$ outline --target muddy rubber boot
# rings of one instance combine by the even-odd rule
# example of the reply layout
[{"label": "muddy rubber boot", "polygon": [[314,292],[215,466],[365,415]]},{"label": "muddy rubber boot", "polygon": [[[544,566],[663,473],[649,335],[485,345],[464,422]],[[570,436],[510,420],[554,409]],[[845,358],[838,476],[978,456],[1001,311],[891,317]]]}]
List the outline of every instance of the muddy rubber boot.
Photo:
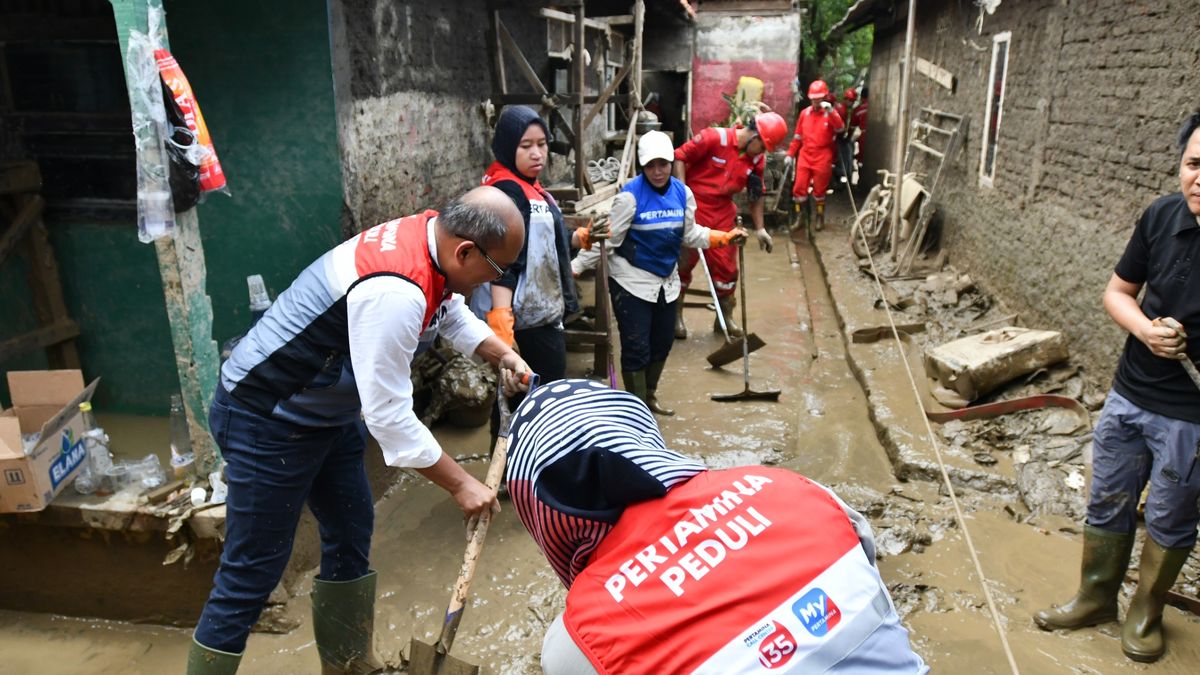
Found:
[{"label": "muddy rubber boot", "polygon": [[1135,535],[1114,533],[1085,525],[1082,557],[1080,586],[1075,596],[1065,604],[1040,611],[1034,615],[1035,622],[1042,630],[1075,629],[1117,620],[1117,596],[1128,566]]},{"label": "muddy rubber boot", "polygon": [[686,286],[681,286],[680,295],[676,302],[677,315],[676,316],[674,331],[674,336],[676,340],[686,340],[688,336],[688,330],[683,316],[684,300],[687,288]]},{"label": "muddy rubber boot", "polygon": [[237,672],[242,657],[241,653],[236,654],[208,648],[201,644],[193,638],[187,661],[187,675],[232,675]]},{"label": "muddy rubber boot", "polygon": [[807,233],[810,223],[810,214],[807,200],[800,202],[796,205],[800,215],[799,219],[800,221],[800,227]]},{"label": "muddy rubber boot", "polygon": [[[732,295],[719,297],[717,310],[721,312],[724,317],[726,328],[731,339],[737,339],[743,337],[744,334],[741,328],[735,323],[733,318],[736,305],[736,298]],[[721,333],[721,326],[719,320],[714,318],[713,331],[719,334]]]},{"label": "muddy rubber boot", "polygon": [[646,402],[651,411],[657,415],[666,416],[674,416],[675,410],[663,407],[658,401],[656,395],[658,384],[665,366],[665,361],[657,361],[649,364],[646,373],[646,381],[647,393]]},{"label": "muddy rubber boot", "polygon": [[622,371],[622,381],[626,391],[634,395],[644,402],[647,402],[647,375],[645,370],[638,370],[636,371]]},{"label": "muddy rubber boot", "polygon": [[313,627],[322,667],[322,675],[364,675],[383,671],[384,664],[374,650],[374,611],[377,574],[373,571],[352,581],[334,582],[315,579],[312,593]]},{"label": "muddy rubber boot", "polygon": [[817,201],[815,204],[815,209],[816,213],[815,217],[814,228],[817,232],[823,230],[825,221],[824,219],[825,207],[824,201]]},{"label": "muddy rubber boot", "polygon": [[1122,651],[1131,660],[1145,663],[1154,662],[1162,656],[1165,650],[1162,628],[1162,616],[1166,595],[1173,585],[1192,549],[1188,548],[1162,548],[1147,535],[1142,550],[1138,586],[1130,602],[1123,626],[1122,637]]},{"label": "muddy rubber boot", "polygon": [[801,219],[802,217],[802,210],[800,202],[792,202],[793,212],[792,217],[789,221],[788,226],[789,232],[793,232],[802,227]]}]

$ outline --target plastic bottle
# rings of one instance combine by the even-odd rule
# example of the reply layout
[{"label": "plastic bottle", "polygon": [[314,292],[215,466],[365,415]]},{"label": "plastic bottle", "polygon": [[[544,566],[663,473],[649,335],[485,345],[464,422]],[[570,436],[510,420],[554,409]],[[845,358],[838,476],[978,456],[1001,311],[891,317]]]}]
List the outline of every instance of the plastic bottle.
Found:
[{"label": "plastic bottle", "polygon": [[89,464],[85,463],[73,483],[75,491],[79,494],[84,495],[90,495],[96,492],[99,486],[99,482],[94,474],[91,470]]},{"label": "plastic bottle", "polygon": [[83,437],[84,446],[87,452],[87,462],[94,477],[104,477],[114,465],[108,448],[109,438],[102,428],[97,425],[90,401],[85,401],[79,404],[79,408],[84,428]]},{"label": "plastic bottle", "polygon": [[250,303],[251,321],[251,327],[261,318],[270,307],[272,303],[265,286],[265,283],[261,275],[255,274],[247,277],[247,283]]},{"label": "plastic bottle", "polygon": [[222,479],[220,471],[215,471],[209,474],[209,482],[212,489],[211,497],[209,501],[213,504],[223,504],[226,500],[228,490],[227,486]]},{"label": "plastic bottle", "polygon": [[192,470],[194,463],[194,455],[191,447],[185,408],[180,394],[172,394],[170,408],[170,444],[172,472],[176,478],[185,478]]}]

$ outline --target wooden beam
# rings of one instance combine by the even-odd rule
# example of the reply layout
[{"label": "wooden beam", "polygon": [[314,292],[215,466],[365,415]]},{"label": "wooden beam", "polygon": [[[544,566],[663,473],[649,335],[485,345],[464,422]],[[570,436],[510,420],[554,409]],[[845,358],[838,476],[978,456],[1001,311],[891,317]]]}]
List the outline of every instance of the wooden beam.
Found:
[{"label": "wooden beam", "polygon": [[[571,14],[547,8],[543,8],[538,11],[540,16],[549,20],[554,20],[574,25],[575,21],[575,17]],[[609,23],[594,19],[585,19],[585,27],[606,32],[612,31]]]},{"label": "wooden beam", "polygon": [[573,207],[576,214],[580,212],[615,196],[621,187],[619,183],[612,183],[596,189],[594,193],[586,195],[575,201]]},{"label": "wooden beam", "polygon": [[12,357],[33,351],[37,349],[59,344],[73,339],[79,335],[78,325],[71,319],[63,319],[56,323],[36,329],[19,336],[0,342],[0,363]]},{"label": "wooden beam", "polygon": [[576,21],[574,25],[574,59],[573,63],[575,100],[573,114],[573,127],[575,134],[574,152],[575,156],[575,185],[591,192],[590,181],[586,171],[586,157],[584,149],[584,140],[585,130],[583,122],[584,93],[586,89],[586,65],[584,56],[585,44],[585,6],[581,3],[575,10]]},{"label": "wooden beam", "polygon": [[39,168],[35,162],[25,161],[7,163],[0,168],[0,194],[10,194],[17,193],[38,192],[41,187],[41,178]]},{"label": "wooden beam", "polygon": [[22,240],[31,226],[40,219],[46,202],[36,194],[33,198],[28,199],[0,238],[0,265],[4,262],[15,246]]},{"label": "wooden beam", "polygon": [[538,93],[545,95],[549,94],[548,89],[544,86],[534,70],[525,57],[502,21],[497,16],[497,27],[501,44],[512,56],[516,62],[522,74]]},{"label": "wooden beam", "polygon": [[610,97],[624,80],[629,73],[633,66],[632,62],[627,64],[619,70],[612,81],[599,96],[595,103],[588,111],[584,117],[583,123],[583,127],[586,128],[605,105]]},{"label": "wooden beam", "polygon": [[489,51],[493,59],[493,72],[494,84],[493,91],[497,91],[501,94],[507,94],[507,86],[504,59],[499,32],[500,17],[498,11],[490,12],[491,25],[488,35]]}]

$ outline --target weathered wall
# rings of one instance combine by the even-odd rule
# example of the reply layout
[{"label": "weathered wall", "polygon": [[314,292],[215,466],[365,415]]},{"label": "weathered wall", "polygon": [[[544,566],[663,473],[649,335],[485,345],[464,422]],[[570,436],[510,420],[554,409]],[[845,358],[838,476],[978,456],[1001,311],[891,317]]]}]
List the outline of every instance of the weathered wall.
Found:
[{"label": "weathered wall", "polygon": [[720,94],[734,92],[741,76],[759,77],[764,83],[764,101],[786,118],[790,116],[793,96],[791,85],[796,73],[800,34],[800,15],[794,11],[785,14],[745,15],[702,11],[697,15],[692,90],[692,131],[723,122],[729,116],[729,108]]},{"label": "weathered wall", "polygon": [[[1174,135],[1181,120],[1200,103],[1194,80],[1200,66],[1200,45],[1187,37],[1200,34],[1200,16],[1191,0],[1133,4],[1120,0],[1006,0],[993,15],[984,17],[982,36],[973,29],[978,11],[960,12],[961,3],[943,0],[920,5],[914,54],[946,68],[959,78],[954,94],[914,72],[910,111],[927,106],[970,116],[970,129],[962,151],[949,163],[936,203],[947,219],[944,240],[953,260],[1020,311],[1027,324],[1068,331],[1073,351],[1097,379],[1107,379],[1123,343],[1121,332],[1101,308],[1101,293],[1142,209],[1158,196],[1178,189]],[[871,146],[867,149],[868,175],[877,167],[891,168],[904,24],[877,26],[871,76]],[[981,187],[978,179],[992,36],[1005,30],[1012,34],[993,188]]]}]

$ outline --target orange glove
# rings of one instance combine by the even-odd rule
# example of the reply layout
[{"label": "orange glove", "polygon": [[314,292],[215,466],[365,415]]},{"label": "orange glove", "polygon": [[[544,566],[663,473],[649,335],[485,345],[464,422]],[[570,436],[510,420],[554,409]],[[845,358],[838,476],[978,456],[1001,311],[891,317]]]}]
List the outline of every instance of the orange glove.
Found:
[{"label": "orange glove", "polygon": [[511,307],[497,307],[490,311],[486,315],[487,323],[497,337],[508,346],[512,347],[515,341],[514,334],[514,315]]},{"label": "orange glove", "polygon": [[721,248],[733,244],[738,244],[744,241],[747,236],[747,232],[741,228],[736,228],[730,231],[711,230],[709,237],[709,248]]},{"label": "orange glove", "polygon": [[591,250],[590,229],[584,225],[583,227],[578,227],[575,231],[577,237],[580,244],[580,248],[584,250]]}]

